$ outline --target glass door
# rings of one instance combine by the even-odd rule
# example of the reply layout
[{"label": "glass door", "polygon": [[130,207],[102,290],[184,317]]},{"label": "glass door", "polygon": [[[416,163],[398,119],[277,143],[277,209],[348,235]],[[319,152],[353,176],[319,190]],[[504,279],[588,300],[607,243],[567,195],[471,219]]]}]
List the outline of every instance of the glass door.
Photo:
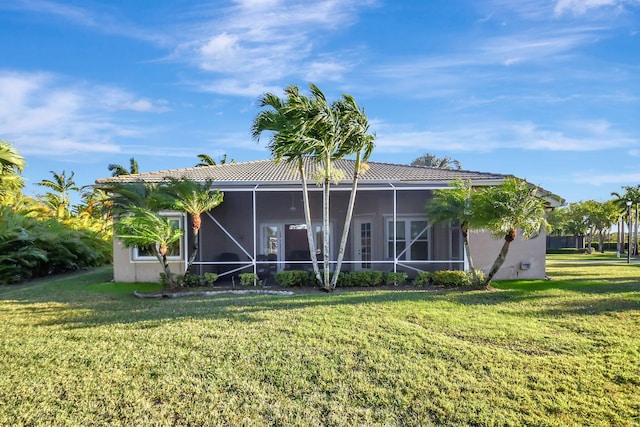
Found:
[{"label": "glass door", "polygon": [[355,270],[372,269],[372,222],[370,218],[364,219],[355,219],[355,247],[354,245],[355,255],[354,260],[356,261]]}]

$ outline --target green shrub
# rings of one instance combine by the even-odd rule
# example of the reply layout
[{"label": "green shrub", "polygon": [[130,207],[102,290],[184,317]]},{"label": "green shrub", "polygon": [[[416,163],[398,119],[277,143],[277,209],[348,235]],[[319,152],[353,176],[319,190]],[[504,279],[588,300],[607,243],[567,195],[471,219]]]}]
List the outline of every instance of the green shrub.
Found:
[{"label": "green shrub", "polygon": [[302,270],[287,270],[276,273],[275,278],[276,282],[280,285],[284,287],[301,287],[306,285],[308,281],[309,277],[309,272]]},{"label": "green shrub", "polygon": [[[205,273],[202,275],[193,274],[183,275],[172,273],[173,281],[176,285],[180,286],[189,287],[206,287],[213,286],[218,277],[216,273]],[[159,275],[161,284],[166,287],[169,286],[169,283],[164,272],[160,272]]]},{"label": "green shrub", "polygon": [[416,277],[413,281],[413,285],[419,287],[428,286],[432,284],[433,277],[433,273],[426,271],[422,271],[424,272],[419,272]]},{"label": "green shrub", "polygon": [[337,287],[349,287],[353,286],[352,283],[352,273],[350,272],[340,272],[337,283],[336,284]]},{"label": "green shrub", "polygon": [[384,275],[381,271],[366,270],[362,270],[349,273],[349,286],[358,287],[373,287],[378,286],[382,284],[384,279]]},{"label": "green shrub", "polygon": [[9,207],[0,208],[0,284],[20,282],[35,277],[77,270],[84,268],[102,265],[110,262],[112,254],[112,243],[97,233],[90,230],[76,229],[65,223],[54,219],[40,220],[12,211]]},{"label": "green shrub", "polygon": [[385,275],[385,284],[388,285],[400,285],[404,283],[407,279],[408,277],[407,273],[403,272],[390,272]]},{"label": "green shrub", "polygon": [[254,286],[258,280],[258,278],[257,274],[253,273],[241,273],[240,275],[239,273],[240,282],[241,286]]},{"label": "green shrub", "polygon": [[184,276],[182,283],[183,286],[190,287],[199,287],[203,286],[204,280],[205,279],[201,276],[197,275],[190,275],[192,274]]},{"label": "green shrub", "polygon": [[217,281],[218,277],[219,276],[215,273],[210,273],[206,272],[208,273],[204,273],[204,280],[207,286],[213,286],[216,281]]},{"label": "green shrub", "polygon": [[468,286],[470,283],[467,273],[463,271],[457,270],[445,270],[441,271],[438,271],[433,274],[433,283],[435,286],[450,287],[455,287]]}]

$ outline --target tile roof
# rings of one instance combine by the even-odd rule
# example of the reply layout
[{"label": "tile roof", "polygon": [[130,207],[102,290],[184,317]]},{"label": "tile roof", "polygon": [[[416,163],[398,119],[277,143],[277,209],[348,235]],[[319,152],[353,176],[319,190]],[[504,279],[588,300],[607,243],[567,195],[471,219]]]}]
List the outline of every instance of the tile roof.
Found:
[{"label": "tile roof", "polygon": [[[183,177],[195,181],[203,181],[210,180],[221,186],[230,185],[285,184],[299,184],[300,180],[295,165],[284,162],[276,162],[270,159],[265,160],[178,169],[120,176],[100,179],[95,182],[99,184],[135,182],[159,183],[169,177],[179,179]],[[499,183],[509,175],[472,171],[458,170],[396,164],[369,162],[369,168],[360,178],[360,184],[404,183],[427,184],[431,185],[445,184],[456,178],[473,181],[474,183],[487,181]],[[334,162],[334,168],[345,171],[345,178],[341,183],[349,183],[355,160],[342,159]],[[306,162],[306,170],[310,177],[318,167]]]}]

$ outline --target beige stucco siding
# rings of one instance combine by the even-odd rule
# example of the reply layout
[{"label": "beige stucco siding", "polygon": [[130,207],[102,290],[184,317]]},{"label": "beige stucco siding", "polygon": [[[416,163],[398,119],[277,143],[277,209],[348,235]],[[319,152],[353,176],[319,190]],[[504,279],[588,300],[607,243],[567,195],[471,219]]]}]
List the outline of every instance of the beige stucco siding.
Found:
[{"label": "beige stucco siding", "polygon": [[[119,282],[159,282],[160,278],[160,274],[163,270],[161,265],[157,260],[141,261],[132,261],[131,249],[123,246],[120,240],[115,239],[113,248],[114,266],[114,281]],[[184,261],[170,261],[170,266],[172,273],[182,274],[184,271]]]},{"label": "beige stucco siding", "polygon": [[[541,279],[545,277],[546,267],[545,263],[546,241],[546,233],[542,232],[536,239],[524,240],[519,236],[511,243],[507,257],[503,265],[496,275],[494,279],[498,280],[513,279]],[[490,270],[504,243],[504,239],[498,239],[483,231],[469,232],[469,242],[474,266],[486,273]]]}]

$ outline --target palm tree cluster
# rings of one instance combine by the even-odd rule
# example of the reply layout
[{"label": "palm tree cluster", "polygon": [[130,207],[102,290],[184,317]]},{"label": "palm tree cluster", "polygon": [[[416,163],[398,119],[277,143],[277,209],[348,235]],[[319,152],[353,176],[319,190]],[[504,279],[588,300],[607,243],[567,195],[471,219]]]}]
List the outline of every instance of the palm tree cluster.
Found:
[{"label": "palm tree cluster", "polygon": [[4,205],[13,203],[15,197],[21,190],[24,186],[23,180],[20,174],[23,170],[26,164],[24,159],[18,152],[13,145],[4,140],[0,140],[0,204]]},{"label": "palm tree cluster", "polygon": [[461,163],[457,160],[451,158],[447,156],[439,157],[433,154],[429,153],[425,153],[425,154],[417,158],[411,162],[411,165],[416,166],[422,166],[435,168],[442,169],[452,169],[461,170],[462,168]]},{"label": "palm tree cluster", "polygon": [[109,164],[108,169],[112,174],[113,177],[120,176],[131,175],[140,173],[139,165],[137,161],[132,157],[130,160],[130,164],[129,169],[119,164]]},{"label": "palm tree cluster", "polygon": [[[344,255],[360,175],[366,171],[367,167],[366,163],[373,150],[375,135],[370,133],[368,120],[363,110],[351,95],[343,94],[339,100],[329,103],[324,94],[316,85],[310,84],[310,96],[302,95],[296,85],[285,88],[285,98],[281,98],[272,93],[265,93],[259,99],[259,106],[264,109],[255,118],[252,127],[252,136],[258,141],[263,132],[271,132],[268,148],[275,161],[284,161],[295,165],[299,173],[302,186],[304,210],[308,241],[314,274],[324,290],[331,291],[335,289]],[[330,237],[330,193],[332,184],[342,179],[346,172],[334,167],[334,161],[349,156],[355,156],[354,168],[351,172],[352,188],[341,239],[336,267],[332,277],[330,273],[329,247]],[[316,253],[316,244],[312,229],[308,190],[307,164],[316,168],[311,177],[323,187],[322,225],[323,247],[323,274],[321,274]]]},{"label": "palm tree cluster", "polygon": [[519,230],[523,239],[531,239],[549,227],[545,217],[545,203],[539,196],[537,187],[529,185],[525,180],[509,177],[499,186],[474,189],[469,182],[458,180],[453,182],[451,188],[434,191],[434,196],[425,206],[427,216],[433,223],[454,222],[459,221],[466,255],[475,282],[478,282],[478,276],[474,267],[469,246],[468,231],[485,229],[491,232],[495,237],[504,239],[504,243],[491,268],[485,277],[483,284],[489,288],[493,278],[505,261],[511,244],[515,239]]},{"label": "palm tree cluster", "polygon": [[12,145],[5,141],[0,141],[0,253],[0,283],[15,283],[35,277],[74,270],[82,268],[104,264],[111,261],[111,235],[100,213],[98,192],[84,190],[83,201],[92,197],[91,208],[84,202],[74,207],[70,205],[70,193],[80,191],[73,179],[73,171],[68,177],[64,171],[60,174],[52,171],[53,179],[45,179],[38,184],[50,190],[35,199],[22,194],[23,183],[20,174],[25,165],[24,159]]},{"label": "palm tree cluster", "polygon": [[[212,156],[207,154],[202,153],[197,155],[200,162],[194,166],[197,167],[204,167],[209,166],[222,165],[227,164],[227,154],[223,154],[221,158],[217,162]],[[235,163],[235,159],[232,159],[228,162],[231,164]]]},{"label": "palm tree cluster", "polygon": [[640,185],[635,186],[623,186],[624,193],[612,192],[611,195],[615,198],[611,201],[616,207],[618,211],[618,238],[620,247],[624,247],[624,235],[623,231],[625,221],[628,227],[629,236],[634,236],[629,238],[630,244],[629,250],[633,255],[638,255],[638,235],[640,211]]},{"label": "palm tree cluster", "polygon": [[115,223],[115,237],[120,239],[126,247],[148,248],[162,266],[168,286],[176,286],[185,280],[177,280],[170,270],[168,259],[168,249],[183,237],[183,231],[172,224],[169,219],[159,214],[160,210],[173,210],[186,213],[191,217],[193,237],[193,246],[186,268],[184,278],[188,275],[198,253],[199,241],[199,231],[202,223],[201,215],[219,205],[223,200],[223,193],[214,189],[211,181],[201,183],[183,179],[169,179],[163,184],[154,184],[138,182],[109,184],[102,189],[110,194],[110,208],[112,213],[118,217]]}]

